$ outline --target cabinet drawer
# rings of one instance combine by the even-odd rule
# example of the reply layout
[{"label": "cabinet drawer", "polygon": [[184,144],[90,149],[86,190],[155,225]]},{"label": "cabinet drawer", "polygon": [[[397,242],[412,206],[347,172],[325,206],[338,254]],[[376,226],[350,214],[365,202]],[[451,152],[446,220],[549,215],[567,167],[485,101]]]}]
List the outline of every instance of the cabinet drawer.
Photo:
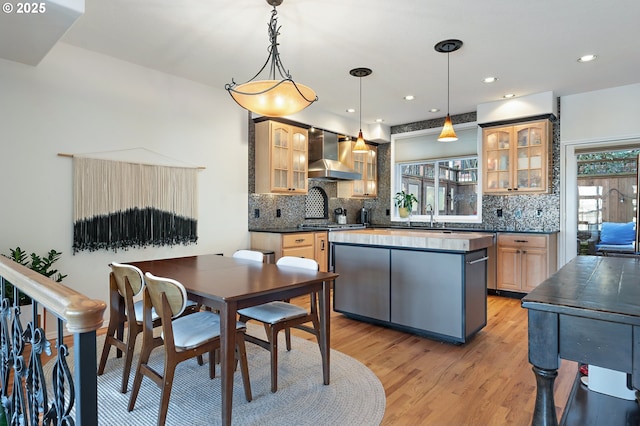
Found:
[{"label": "cabinet drawer", "polygon": [[530,247],[547,248],[547,236],[543,235],[523,234],[498,234],[498,245],[503,245],[523,247]]},{"label": "cabinet drawer", "polygon": [[[298,234],[287,234],[282,236],[282,248],[298,247],[309,246],[313,247],[314,241],[314,233],[300,233]],[[313,258],[313,254],[311,257]]]},{"label": "cabinet drawer", "polygon": [[301,247],[288,248],[282,250],[282,255],[285,256],[301,257],[305,258],[314,259],[315,257],[314,246],[305,246]]}]

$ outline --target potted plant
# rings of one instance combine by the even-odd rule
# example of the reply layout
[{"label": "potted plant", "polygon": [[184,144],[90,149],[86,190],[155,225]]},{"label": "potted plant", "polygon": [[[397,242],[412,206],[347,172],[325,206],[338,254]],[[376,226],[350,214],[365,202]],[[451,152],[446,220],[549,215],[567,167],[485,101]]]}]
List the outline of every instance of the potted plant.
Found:
[{"label": "potted plant", "polygon": [[410,193],[406,193],[403,189],[403,191],[396,193],[394,198],[395,204],[398,208],[399,215],[403,218],[409,217],[413,209],[413,205],[418,203],[417,197]]},{"label": "potted plant", "polygon": [[[59,259],[62,253],[52,249],[44,256],[40,256],[35,253],[29,255],[18,246],[14,249],[10,249],[10,255],[2,255],[45,276],[57,282],[61,282],[67,275],[62,275],[57,269],[53,269],[52,265]],[[9,299],[11,305],[13,305],[14,293],[14,288],[12,284],[5,280],[5,298]],[[18,303],[20,306],[31,305],[31,298],[23,293],[18,292]],[[31,317],[30,315],[23,316],[29,321]]]}]

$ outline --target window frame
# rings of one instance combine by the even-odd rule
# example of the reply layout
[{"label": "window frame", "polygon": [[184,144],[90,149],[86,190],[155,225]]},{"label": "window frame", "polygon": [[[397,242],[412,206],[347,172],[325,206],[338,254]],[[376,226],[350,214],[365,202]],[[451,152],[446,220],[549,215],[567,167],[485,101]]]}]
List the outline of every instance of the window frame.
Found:
[{"label": "window frame", "polygon": [[[478,162],[478,179],[476,183],[477,187],[476,191],[477,197],[477,213],[474,215],[441,215],[435,209],[433,218],[435,223],[448,223],[475,224],[482,223],[482,200],[483,196],[482,189],[482,131],[477,124],[477,122],[470,122],[456,125],[456,130],[464,130],[476,128],[477,132],[476,154],[459,155],[453,154],[449,156],[444,155],[437,158],[418,158],[408,161],[396,162],[395,157],[395,144],[405,139],[435,135],[440,134],[441,128],[432,128],[403,133],[391,134],[390,161],[390,221],[395,222],[406,223],[408,219],[400,217],[394,202],[394,194],[402,190],[401,185],[402,179],[400,166],[408,164],[425,163],[435,163],[445,161],[463,159],[477,158]],[[411,214],[410,222],[430,222],[431,218],[429,214],[421,214],[423,215]],[[455,144],[455,142],[440,143],[447,144]]]}]

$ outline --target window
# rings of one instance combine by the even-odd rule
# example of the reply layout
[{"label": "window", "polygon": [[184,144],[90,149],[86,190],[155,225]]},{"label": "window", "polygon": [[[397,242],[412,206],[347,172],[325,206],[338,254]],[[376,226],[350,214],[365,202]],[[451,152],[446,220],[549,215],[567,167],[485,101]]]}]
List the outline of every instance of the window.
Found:
[{"label": "window", "polygon": [[[435,222],[462,223],[481,223],[481,200],[479,179],[478,130],[474,122],[455,128],[460,140],[450,143],[436,142],[440,128],[392,135],[391,155],[392,159],[392,194],[403,191],[414,194],[418,200],[418,205],[413,208],[411,221],[430,222],[432,210]],[[402,221],[392,200],[392,221]]]}]

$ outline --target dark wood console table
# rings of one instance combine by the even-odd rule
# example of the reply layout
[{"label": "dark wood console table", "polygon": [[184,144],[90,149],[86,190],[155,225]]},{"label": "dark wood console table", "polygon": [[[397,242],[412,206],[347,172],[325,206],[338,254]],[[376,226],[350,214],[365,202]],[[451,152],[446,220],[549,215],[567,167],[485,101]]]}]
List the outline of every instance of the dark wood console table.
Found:
[{"label": "dark wood console table", "polygon": [[532,425],[557,425],[553,388],[561,358],[624,372],[632,375],[632,387],[640,390],[640,258],[578,256],[522,299],[522,307],[528,309],[529,361],[533,366],[537,384],[537,392]]}]

